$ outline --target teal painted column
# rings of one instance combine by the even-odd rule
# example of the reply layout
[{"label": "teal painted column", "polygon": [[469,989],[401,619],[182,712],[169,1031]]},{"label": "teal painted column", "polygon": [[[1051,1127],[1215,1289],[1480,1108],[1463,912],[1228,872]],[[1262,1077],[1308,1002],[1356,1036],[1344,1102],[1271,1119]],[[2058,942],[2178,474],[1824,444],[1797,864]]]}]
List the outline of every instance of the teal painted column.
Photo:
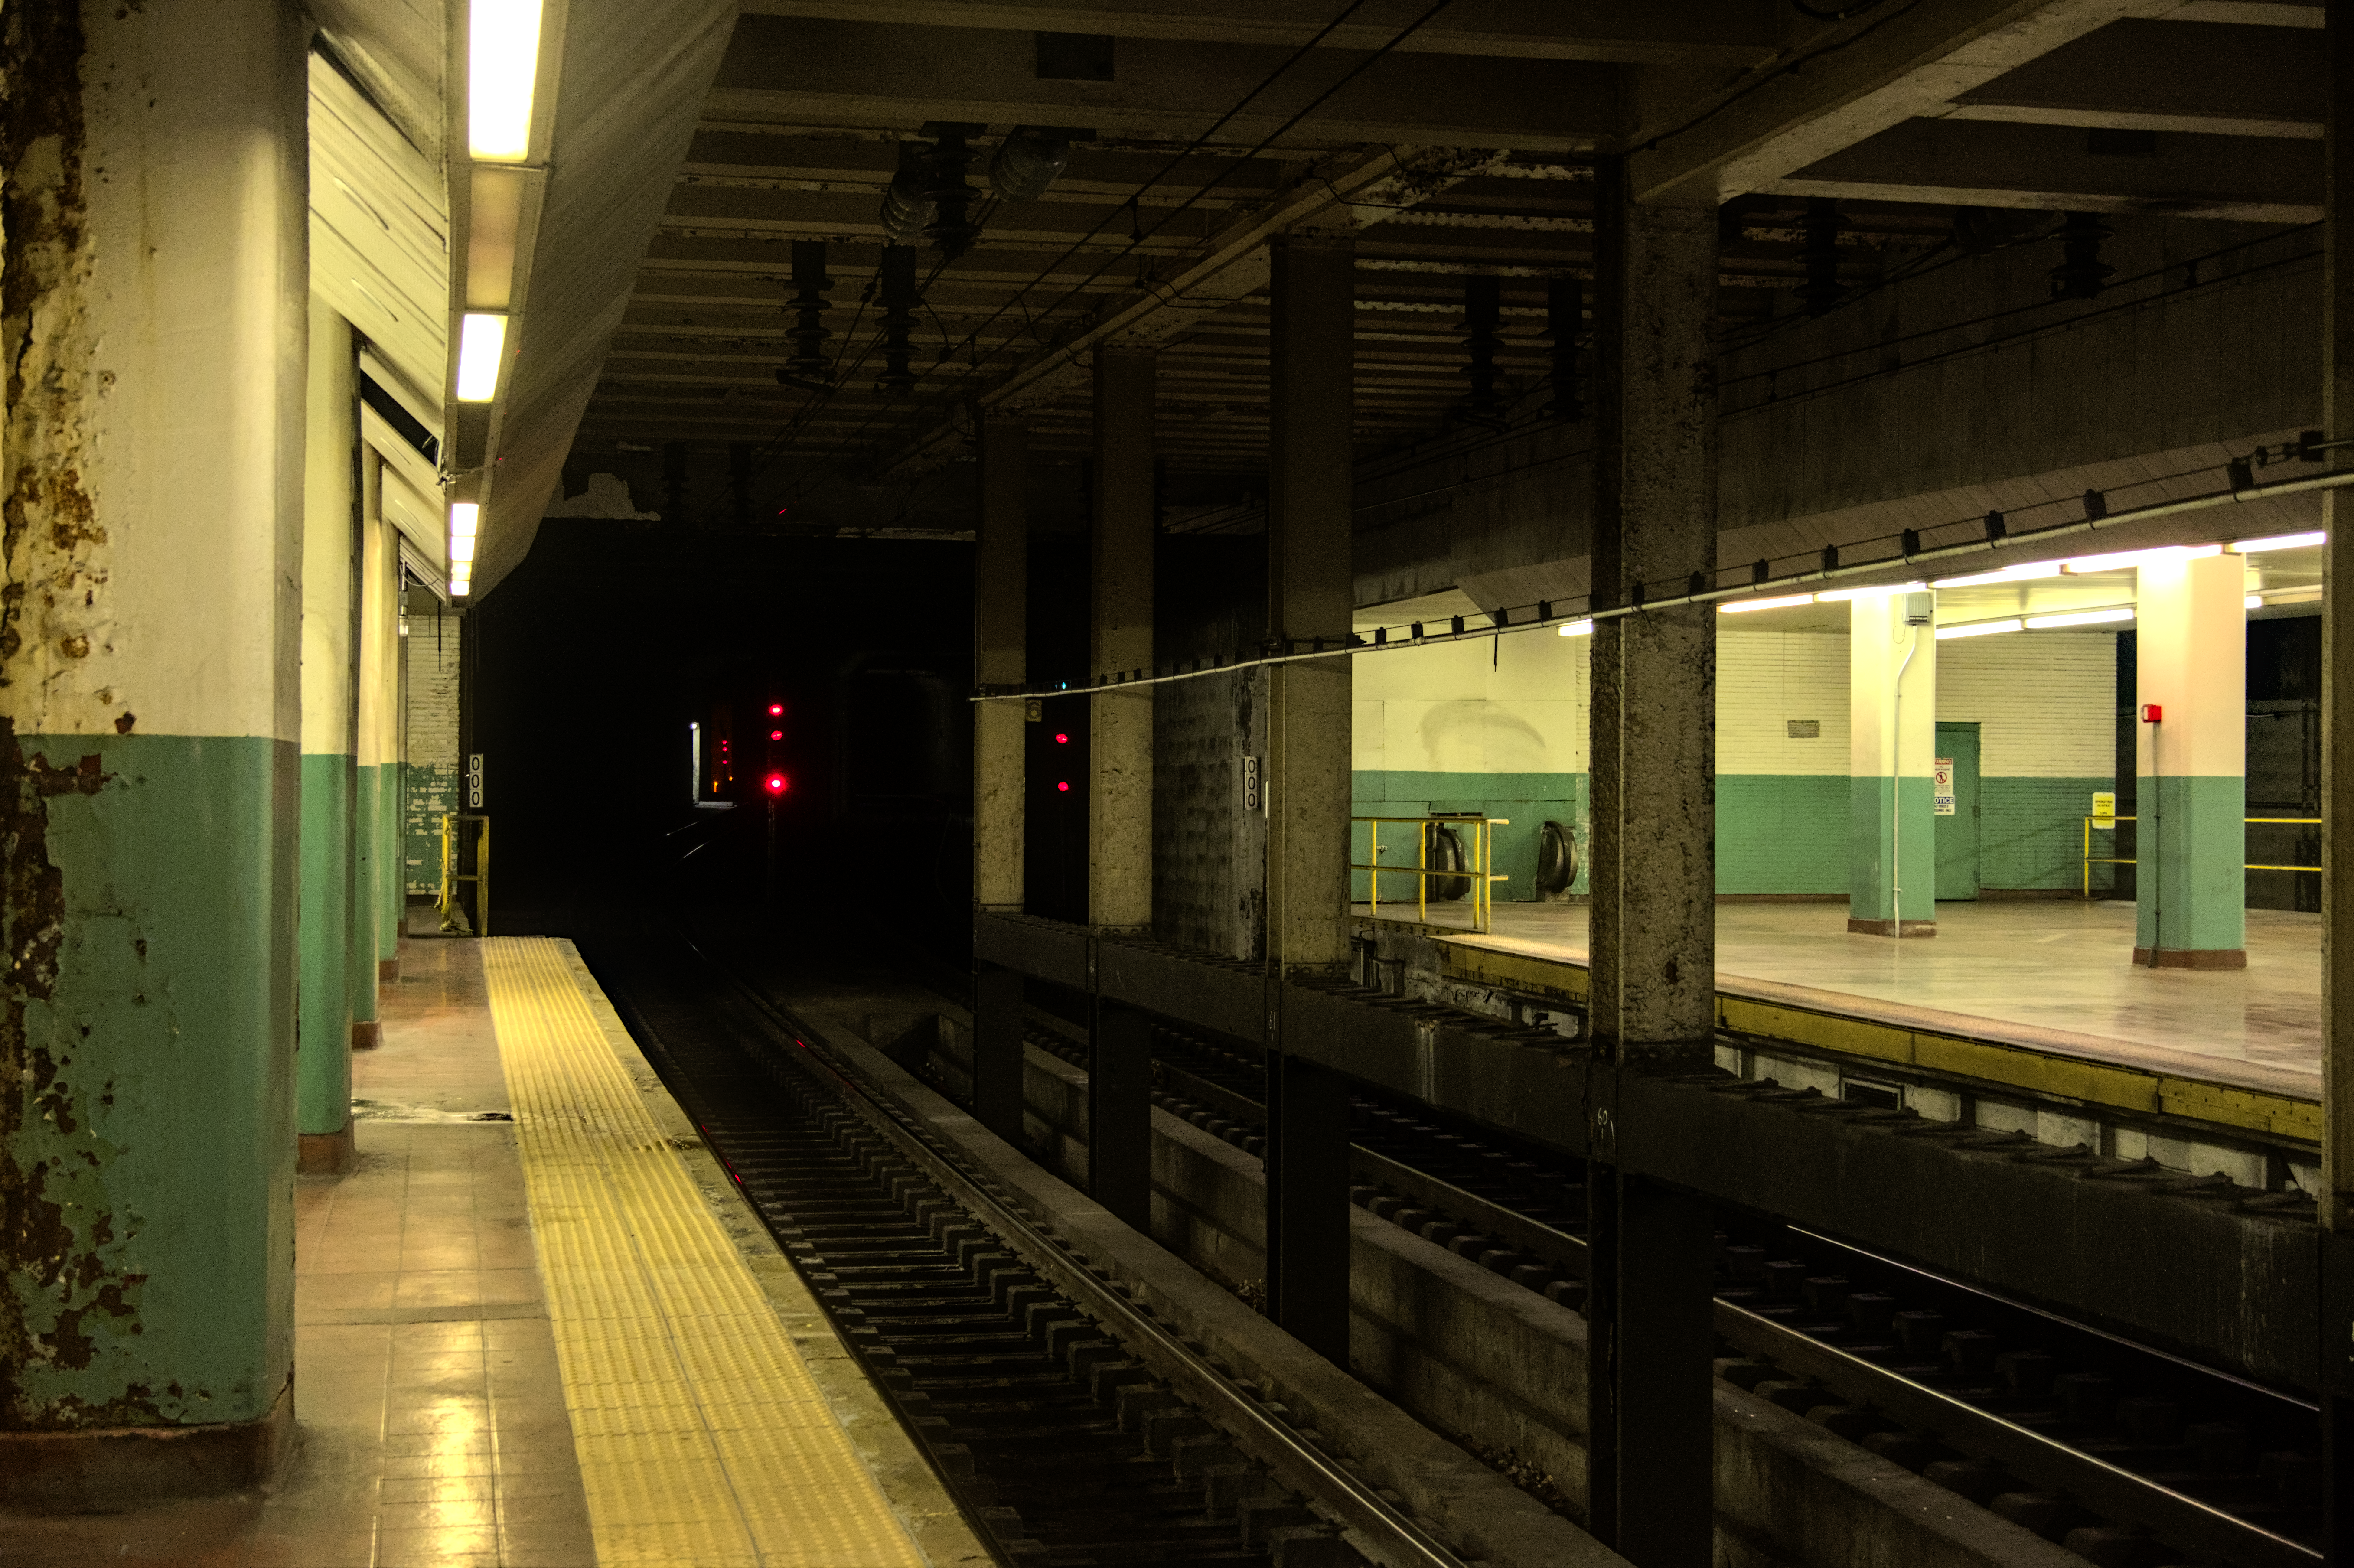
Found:
[{"label": "teal painted column", "polygon": [[1849,812],[1850,933],[1893,937],[1930,937],[1935,935],[1935,859],[1933,779],[1936,684],[1933,593],[1865,591],[1850,599],[1850,749]]},{"label": "teal painted column", "polygon": [[8,839],[0,914],[11,962],[0,980],[0,1504],[98,1507],[265,1480],[291,1438],[300,733],[299,643],[306,334],[305,25],[295,6],[262,0],[122,7],[107,2],[18,6],[0,39],[0,73],[45,89],[16,104],[0,150],[9,217],[0,301],[10,376],[5,440],[7,581],[19,586],[0,614],[0,797]]},{"label": "teal painted column", "polygon": [[353,1168],[355,1153],[350,1114],[352,1024],[352,848],[355,784],[354,676],[357,525],[355,482],[357,461],[355,342],[349,323],[314,295],[311,300],[304,497],[300,949],[297,1047],[299,1169],[304,1174],[340,1174]]},{"label": "teal painted column", "polygon": [[355,1047],[365,1049],[380,1045],[381,949],[386,939],[383,884],[390,874],[394,857],[382,832],[389,718],[388,669],[383,645],[387,607],[389,603],[388,564],[397,549],[391,524],[383,518],[378,505],[380,480],[371,472],[360,529],[355,693],[356,763],[354,801],[351,975]]},{"label": "teal painted column", "polygon": [[2142,705],[2137,751],[2136,962],[2154,968],[2244,969],[2245,760],[2245,563],[2239,556],[2217,554],[2194,558],[2185,552],[2142,564],[2137,569],[2137,701]]}]

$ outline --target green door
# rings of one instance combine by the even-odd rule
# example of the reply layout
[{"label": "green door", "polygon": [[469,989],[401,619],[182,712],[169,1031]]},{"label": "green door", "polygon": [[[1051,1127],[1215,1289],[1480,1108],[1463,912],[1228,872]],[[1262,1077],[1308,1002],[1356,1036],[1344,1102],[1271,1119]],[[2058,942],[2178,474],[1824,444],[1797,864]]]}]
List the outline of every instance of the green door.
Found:
[{"label": "green door", "polygon": [[1940,723],[1935,726],[1937,768],[1935,832],[1936,860],[1936,898],[1943,900],[1975,900],[1979,895],[1979,768],[1980,726],[1978,723]]}]

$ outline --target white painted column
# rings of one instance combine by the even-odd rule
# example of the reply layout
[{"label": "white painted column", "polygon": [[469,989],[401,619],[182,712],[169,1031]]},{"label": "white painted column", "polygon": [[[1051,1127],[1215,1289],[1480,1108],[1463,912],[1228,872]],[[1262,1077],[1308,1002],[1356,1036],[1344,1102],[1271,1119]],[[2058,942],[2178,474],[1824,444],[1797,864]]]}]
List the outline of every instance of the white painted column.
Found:
[{"label": "white painted column", "polygon": [[1850,932],[1891,937],[1927,937],[1935,935],[1935,826],[1933,780],[1935,743],[1936,653],[1932,592],[1862,594],[1850,600]]},{"label": "white painted column", "polygon": [[2245,760],[2245,561],[2236,554],[2200,556],[2175,556],[2145,563],[2137,568],[2137,699],[2144,720],[2137,725],[2137,963],[2158,968],[2244,969]]}]

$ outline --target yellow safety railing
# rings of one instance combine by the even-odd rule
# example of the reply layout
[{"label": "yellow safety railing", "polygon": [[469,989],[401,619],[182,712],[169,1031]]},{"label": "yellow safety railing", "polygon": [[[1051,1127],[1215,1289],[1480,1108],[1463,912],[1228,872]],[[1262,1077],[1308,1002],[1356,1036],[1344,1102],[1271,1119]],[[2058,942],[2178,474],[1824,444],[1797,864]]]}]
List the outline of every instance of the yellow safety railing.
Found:
[{"label": "yellow safety railing", "polygon": [[[1352,817],[1351,822],[1369,825],[1369,863],[1352,863],[1350,870],[1369,872],[1370,904],[1378,910],[1381,875],[1413,875],[1416,880],[1417,918],[1427,919],[1429,881],[1434,877],[1465,877],[1470,882],[1469,900],[1474,929],[1483,933],[1490,930],[1492,915],[1492,884],[1509,880],[1507,875],[1491,872],[1494,827],[1510,825],[1510,820],[1469,814],[1408,817]],[[1416,864],[1381,864],[1380,827],[1385,824],[1416,826],[1417,843]],[[1435,867],[1429,863],[1434,837],[1433,828],[1470,829],[1464,849],[1467,864],[1457,868]]]},{"label": "yellow safety railing", "polygon": [[[471,934],[476,937],[487,936],[490,821],[488,816],[449,812],[442,817],[441,885],[438,906],[441,917],[439,929],[444,935],[466,934],[460,921],[459,886],[462,884],[472,884]],[[476,830],[472,842],[473,869],[470,872],[461,870],[466,846],[461,842],[461,824],[473,824]]]},{"label": "yellow safety railing", "polygon": [[[2094,857],[2091,855],[2092,837],[2096,823],[2107,828],[2117,822],[2135,821],[2137,817],[2129,814],[2108,817],[2085,816],[2083,820],[2084,857],[2083,869],[2084,897],[2090,898],[2090,866],[2094,863],[2136,864],[2137,859],[2126,857]],[[2293,825],[2320,825],[2322,818],[2243,818],[2244,824]],[[2319,874],[2322,869],[2319,865],[2285,865],[2249,863],[2243,868],[2248,871],[2276,871]]]}]

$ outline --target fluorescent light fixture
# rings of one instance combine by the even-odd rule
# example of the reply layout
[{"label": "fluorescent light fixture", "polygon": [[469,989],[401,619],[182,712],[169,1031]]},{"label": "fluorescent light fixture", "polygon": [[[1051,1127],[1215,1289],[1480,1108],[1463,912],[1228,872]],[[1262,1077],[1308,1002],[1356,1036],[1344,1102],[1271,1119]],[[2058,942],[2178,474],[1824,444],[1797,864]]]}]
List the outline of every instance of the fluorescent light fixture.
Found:
[{"label": "fluorescent light fixture", "polygon": [[479,516],[479,503],[455,503],[451,505],[450,512],[449,531],[451,537],[473,537],[478,531]]},{"label": "fluorescent light fixture", "polygon": [[2327,542],[2327,532],[2317,530],[2238,541],[2224,546],[2229,552],[2245,555],[2274,550],[2322,546]]},{"label": "fluorescent light fixture", "polygon": [[496,397],[508,319],[503,313],[468,313],[462,318],[456,389],[458,402],[488,403]]},{"label": "fluorescent light fixture", "polygon": [[1736,613],[1797,607],[1811,604],[1816,597],[1810,593],[1776,597],[1723,601],[1719,604],[1720,613]]},{"label": "fluorescent light fixture", "polygon": [[1564,637],[1575,637],[1592,635],[1595,622],[1590,618],[1563,623],[1558,629],[1558,635]]},{"label": "fluorescent light fixture", "polygon": [[2057,577],[2061,570],[2060,563],[2034,563],[2009,567],[1993,571],[1935,580],[1931,586],[1940,589],[2032,580]]},{"label": "fluorescent light fixture", "polygon": [[542,17],[542,0],[471,0],[468,138],[472,155],[479,160],[523,160],[528,154]]},{"label": "fluorescent light fixture", "polygon": [[2222,551],[2219,544],[2197,546],[2164,546],[2074,558],[2062,563],[2062,568],[2071,576],[2119,570],[2179,560],[2185,561],[2216,556]]},{"label": "fluorescent light fixture", "polygon": [[1937,628],[1935,633],[1935,640],[1943,641],[2022,630],[2024,622],[2018,619],[2004,620]]},{"label": "fluorescent light fixture", "polygon": [[475,556],[475,540],[470,536],[461,537],[453,535],[449,544],[449,559],[453,566],[470,564]]},{"label": "fluorescent light fixture", "polygon": [[2264,601],[2262,595],[2252,593],[2245,596],[2243,603],[2243,608],[2250,610],[2257,609],[2263,608]]},{"label": "fluorescent light fixture", "polygon": [[1817,602],[1839,602],[1925,590],[1928,586],[1925,582],[1916,582],[1823,591],[1813,596]]},{"label": "fluorescent light fixture", "polygon": [[470,592],[471,581],[470,577],[456,577],[451,579],[450,588],[452,597],[464,597]]},{"label": "fluorescent light fixture", "polygon": [[2026,628],[2032,630],[2050,630],[2134,620],[2136,611],[2130,607],[2112,607],[2105,609],[2031,617],[2025,620]]}]

